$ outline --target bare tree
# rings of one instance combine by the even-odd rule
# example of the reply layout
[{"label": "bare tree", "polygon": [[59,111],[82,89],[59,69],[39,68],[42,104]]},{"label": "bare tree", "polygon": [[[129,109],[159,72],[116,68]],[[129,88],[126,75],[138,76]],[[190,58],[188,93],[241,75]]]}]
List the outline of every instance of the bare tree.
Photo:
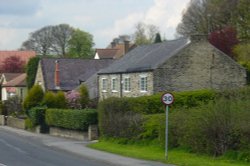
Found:
[{"label": "bare tree", "polygon": [[140,22],[135,26],[136,30],[133,35],[134,41],[137,45],[148,44],[153,43],[155,38],[156,34],[159,33],[159,28],[156,26],[151,24],[147,24]]}]

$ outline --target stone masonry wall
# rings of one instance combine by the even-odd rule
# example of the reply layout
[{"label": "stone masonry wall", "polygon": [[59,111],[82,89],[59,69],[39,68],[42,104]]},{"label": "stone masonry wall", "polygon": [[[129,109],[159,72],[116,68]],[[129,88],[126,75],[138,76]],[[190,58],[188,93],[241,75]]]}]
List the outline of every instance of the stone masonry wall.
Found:
[{"label": "stone masonry wall", "polygon": [[153,72],[154,78],[154,93],[158,92],[167,91],[181,91],[203,89],[220,89],[240,87],[246,85],[246,72],[244,68],[239,65],[233,60],[226,55],[221,52],[205,41],[201,41],[199,42],[194,42],[192,43],[182,50],[176,55],[172,57]]},{"label": "stone masonry wall", "polygon": [[41,62],[39,62],[37,71],[35,80],[35,84],[37,84],[41,85],[42,88],[45,92],[45,84],[42,72]]},{"label": "stone masonry wall", "polygon": [[[109,97],[136,97],[145,95],[149,95],[153,94],[153,73],[151,72],[136,72],[138,73],[133,73],[115,74],[111,74],[99,75],[99,94],[100,100],[102,100]],[[145,92],[141,92],[140,89],[140,77],[143,76],[147,76],[147,91]],[[128,77],[130,78],[131,90],[132,91],[124,91],[123,82],[124,78],[125,78]],[[118,91],[112,91],[111,88],[111,82],[112,78],[117,78],[118,80]],[[108,86],[107,87],[107,91],[102,91],[102,79],[105,78],[107,79]]]}]

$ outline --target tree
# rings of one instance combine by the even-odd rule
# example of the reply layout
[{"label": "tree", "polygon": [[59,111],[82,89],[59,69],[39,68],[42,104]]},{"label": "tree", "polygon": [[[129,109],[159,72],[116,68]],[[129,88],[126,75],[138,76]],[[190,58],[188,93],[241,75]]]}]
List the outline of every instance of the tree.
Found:
[{"label": "tree", "polygon": [[162,42],[161,37],[162,36],[158,33],[157,33],[155,38],[154,43],[161,43]]},{"label": "tree", "polygon": [[74,29],[67,24],[61,24],[59,25],[53,26],[52,31],[52,48],[57,54],[58,55],[62,57],[65,57],[68,50],[69,40],[71,39]]},{"label": "tree", "polygon": [[234,53],[236,54],[237,60],[241,62],[248,63],[250,67],[250,44],[248,43],[244,43],[242,44],[237,45],[234,49]]},{"label": "tree", "polygon": [[210,34],[209,39],[210,43],[223,52],[231,57],[231,58],[236,59],[234,53],[233,54],[233,49],[239,42],[237,38],[237,34],[236,30],[232,27],[227,27],[220,30],[216,31],[215,31]]},{"label": "tree", "polygon": [[[85,35],[79,34],[80,30],[77,30],[67,24],[58,24],[60,25],[51,26],[47,26],[40,29],[30,34],[29,39],[22,43],[21,50],[32,50],[36,51],[38,55],[46,56],[50,55],[58,57],[66,57],[66,56],[70,57],[69,50],[69,44],[71,49],[74,53],[73,57],[77,55],[74,54],[79,54],[79,52],[77,52],[81,46],[85,48],[80,48],[81,54],[82,55],[87,55],[91,54],[89,52],[85,53],[85,51],[89,51],[88,47],[92,47],[93,46],[92,37],[89,33],[88,39],[91,38],[91,46],[85,47],[88,43],[87,40],[83,45],[83,41],[88,38],[86,38],[86,34],[88,34],[87,31]],[[72,48],[77,48],[77,51],[76,51]]]},{"label": "tree", "polygon": [[7,58],[3,61],[3,64],[1,68],[1,72],[17,73],[25,72],[24,71],[25,62],[23,60],[22,61],[20,57],[16,56],[11,56]]},{"label": "tree", "polygon": [[80,96],[80,100],[81,108],[86,108],[88,105],[90,100],[89,99],[89,95],[87,87],[85,85],[81,85],[79,89]]},{"label": "tree", "polygon": [[234,20],[238,33],[239,39],[242,41],[246,42],[250,42],[250,9],[250,1],[248,0],[239,0],[237,7],[236,13],[235,16],[235,20]]},{"label": "tree", "polygon": [[23,103],[23,107],[26,112],[33,107],[38,106],[41,104],[44,96],[44,93],[40,85],[34,85],[28,92],[28,93]]},{"label": "tree", "polygon": [[45,56],[46,55],[53,54],[53,52],[52,47],[51,49],[53,39],[52,36],[52,26],[46,26],[30,34],[29,39],[22,43],[21,50],[33,50],[39,55]]},{"label": "tree", "polygon": [[155,36],[158,32],[159,34],[159,28],[151,24],[145,24],[141,22],[140,22],[135,26],[136,30],[134,33],[133,37],[134,39],[134,43],[138,45],[147,44],[153,43],[155,38]]},{"label": "tree", "polygon": [[34,84],[36,75],[39,62],[40,58],[38,57],[34,57],[30,59],[27,65],[26,70],[26,76],[27,74],[26,80],[28,89],[30,89]]},{"label": "tree", "polygon": [[93,54],[93,50],[92,48],[94,44],[93,41],[93,36],[87,32],[81,31],[80,29],[76,29],[73,33],[71,39],[69,41],[69,52],[68,54],[72,57],[77,57],[90,58]]},{"label": "tree", "polygon": [[233,25],[233,17],[238,1],[239,0],[191,0],[187,9],[183,14],[181,23],[177,26],[177,33],[183,36],[189,36],[193,34],[208,34],[211,32],[224,28],[224,27]]}]

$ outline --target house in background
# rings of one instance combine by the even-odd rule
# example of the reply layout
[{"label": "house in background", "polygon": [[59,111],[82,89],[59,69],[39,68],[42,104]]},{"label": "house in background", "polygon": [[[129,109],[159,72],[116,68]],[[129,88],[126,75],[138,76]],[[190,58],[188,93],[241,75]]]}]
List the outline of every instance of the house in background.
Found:
[{"label": "house in background", "polygon": [[217,49],[208,42],[204,36],[192,36],[191,39],[185,38],[154,44],[138,46],[123,57],[115,62],[107,68],[102,70],[98,73],[99,77],[98,83],[99,87],[99,95],[101,100],[112,96],[119,97],[134,97],[146,95],[151,95],[159,92],[170,91],[183,91],[203,89],[220,89],[241,87],[246,85],[246,70],[229,57]]},{"label": "house in background", "polygon": [[35,80],[35,84],[40,84],[45,91],[65,91],[65,92],[76,89],[77,87],[86,82],[88,82],[87,87],[89,91],[90,98],[96,98],[98,94],[97,91],[97,72],[101,69],[108,67],[108,66],[115,61],[111,59],[103,59],[101,60],[89,59],[55,58],[44,58],[40,60]]},{"label": "house in background", "polygon": [[131,50],[136,47],[136,45],[131,43],[130,42],[130,37],[126,35],[121,35],[123,36],[119,36],[119,38],[115,38],[107,48],[101,49],[96,49],[94,59],[120,59],[122,57]]},{"label": "house in background", "polygon": [[26,74],[24,73],[3,73],[1,76],[0,80],[1,84],[1,100],[9,100],[7,99],[13,96],[18,96],[21,100],[25,100],[24,99],[27,93],[26,76]]},{"label": "house in background", "polygon": [[25,62],[25,64],[27,64],[30,58],[35,57],[36,55],[35,51],[0,51],[0,69],[1,67],[2,66],[5,59],[10,57],[13,56],[19,57],[21,60]]}]

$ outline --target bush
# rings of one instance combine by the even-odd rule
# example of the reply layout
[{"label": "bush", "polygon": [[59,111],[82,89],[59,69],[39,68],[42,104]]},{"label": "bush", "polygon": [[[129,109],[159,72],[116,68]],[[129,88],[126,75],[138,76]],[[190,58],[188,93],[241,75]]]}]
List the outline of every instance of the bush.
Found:
[{"label": "bush", "polygon": [[42,105],[44,105],[48,108],[67,108],[67,104],[66,99],[64,93],[65,92],[60,91],[56,93],[49,91],[45,93],[42,103]]},{"label": "bush", "polygon": [[0,115],[6,115],[4,108],[4,105],[2,100],[0,100]]},{"label": "bush", "polygon": [[50,126],[65,128],[67,129],[80,130],[86,131],[87,130],[89,125],[92,124],[97,124],[97,111],[93,109],[78,110],[64,109],[47,109],[46,111],[45,120],[46,118],[46,123]]},{"label": "bush", "polygon": [[66,93],[66,99],[68,107],[68,108],[75,109],[81,109],[80,97],[80,93],[78,91],[74,90],[70,91]]},{"label": "bush", "polygon": [[88,107],[89,103],[89,95],[87,87],[83,85],[81,85],[79,89],[80,96],[80,100],[81,108],[83,109],[87,107]]},{"label": "bush", "polygon": [[107,137],[123,138],[130,139],[138,139],[140,134],[142,130],[142,123],[143,119],[142,115],[129,110],[128,102],[124,102],[118,98],[110,98],[100,103],[99,102],[98,114],[99,124],[99,128],[102,135],[102,136]]},{"label": "bush", "polygon": [[11,97],[7,100],[4,101],[3,106],[4,111],[6,115],[10,115],[17,116],[21,115],[23,112],[22,113],[22,108],[21,99],[19,97],[15,96]]},{"label": "bush", "polygon": [[47,108],[45,107],[34,107],[28,111],[28,115],[32,125],[32,127],[36,127],[36,126],[40,125],[40,132],[42,133],[46,133],[48,131],[48,127],[45,122],[45,113]]},{"label": "bush", "polygon": [[33,107],[41,105],[44,95],[44,93],[40,85],[34,85],[28,92],[28,93],[23,103],[23,109],[27,111]]}]

